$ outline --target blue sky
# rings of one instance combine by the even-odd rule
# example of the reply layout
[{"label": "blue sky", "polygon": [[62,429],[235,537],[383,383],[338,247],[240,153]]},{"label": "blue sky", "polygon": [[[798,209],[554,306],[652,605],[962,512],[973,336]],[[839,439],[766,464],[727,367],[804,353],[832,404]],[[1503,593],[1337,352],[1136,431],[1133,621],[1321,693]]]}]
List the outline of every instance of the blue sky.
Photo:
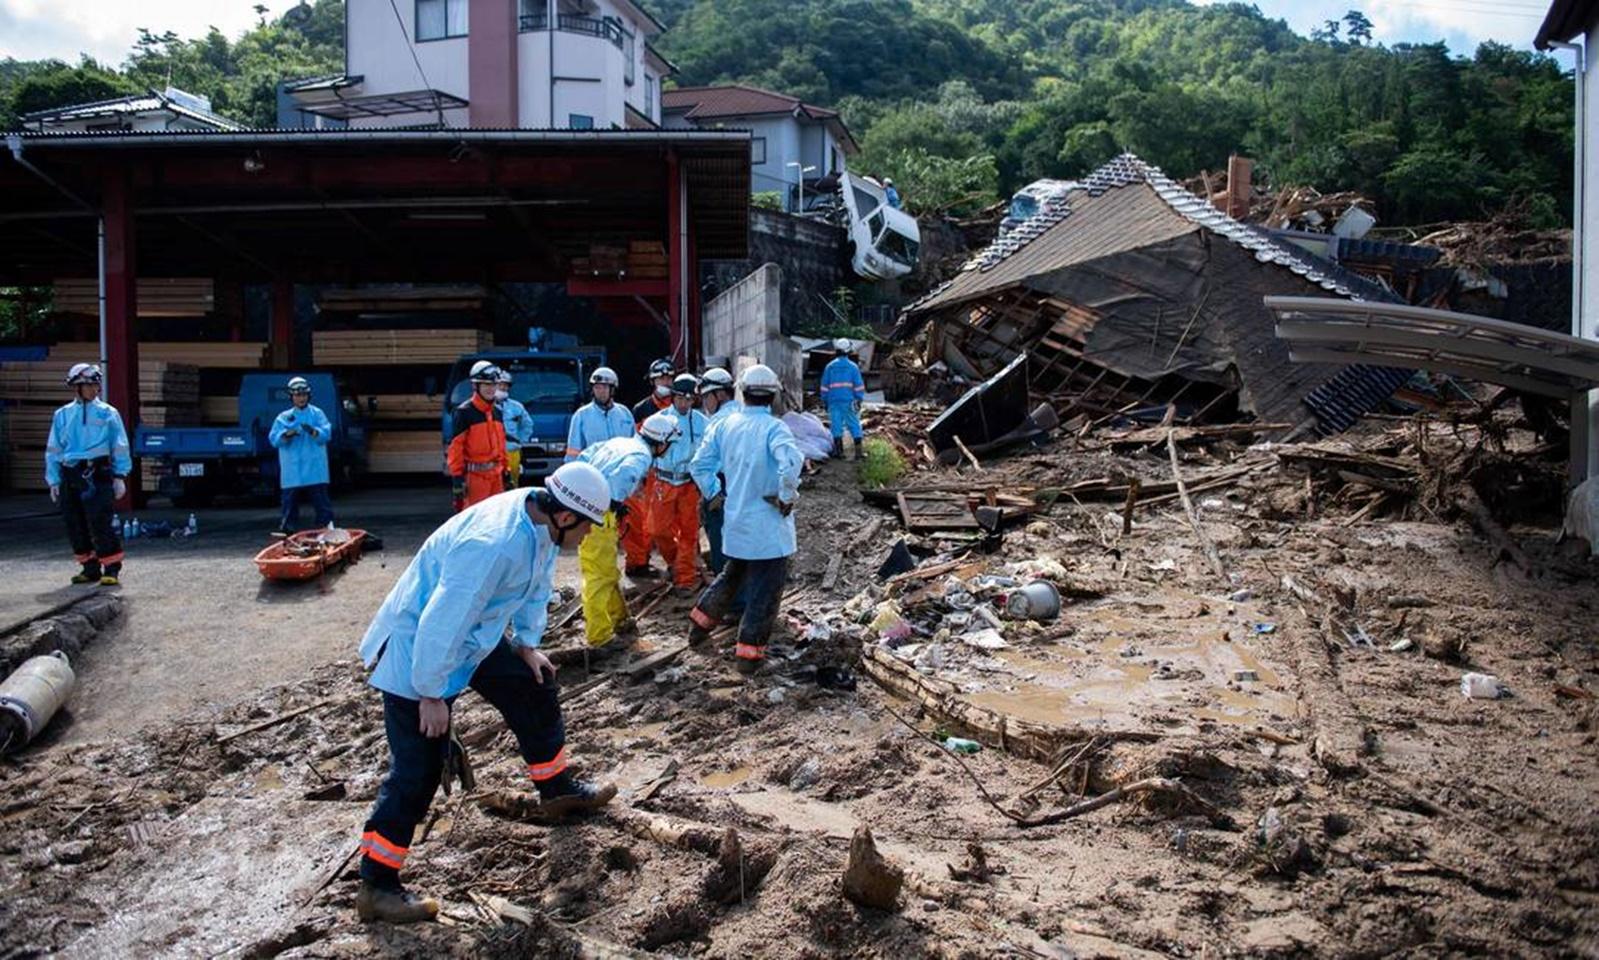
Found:
[{"label": "blue sky", "polygon": [[[28,59],[54,57],[73,62],[84,52],[113,65],[120,63],[131,47],[139,26],[197,37],[213,24],[232,37],[254,22],[253,0],[0,0],[0,55]],[[1275,0],[1258,0],[1257,5],[1268,16],[1285,19],[1298,32],[1307,33],[1326,19],[1339,17],[1352,7],[1360,7],[1374,23],[1376,39],[1385,43],[1446,41],[1453,50],[1468,54],[1483,40],[1492,39],[1527,48],[1547,8],[1547,0]],[[264,0],[274,16],[289,7],[295,0]],[[1221,0],[1196,0],[1202,4]]]}]

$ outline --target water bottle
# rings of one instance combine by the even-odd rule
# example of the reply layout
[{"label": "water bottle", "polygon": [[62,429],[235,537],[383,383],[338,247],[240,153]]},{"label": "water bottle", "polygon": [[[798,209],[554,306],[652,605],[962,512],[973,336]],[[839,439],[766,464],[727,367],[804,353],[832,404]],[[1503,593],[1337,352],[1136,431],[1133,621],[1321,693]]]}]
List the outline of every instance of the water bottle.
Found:
[{"label": "water bottle", "polygon": [[136,517],[131,517],[126,527],[126,539],[135,539],[139,537],[139,523]]},{"label": "water bottle", "polygon": [[113,514],[112,527],[115,534],[119,536],[123,535],[123,522],[118,514]]},{"label": "water bottle", "polygon": [[197,516],[192,512],[188,515],[187,524],[188,536],[197,535],[198,529]]},{"label": "water bottle", "polygon": [[948,737],[943,742],[943,746],[952,753],[967,754],[977,754],[981,749],[981,745],[973,740],[956,737]]}]

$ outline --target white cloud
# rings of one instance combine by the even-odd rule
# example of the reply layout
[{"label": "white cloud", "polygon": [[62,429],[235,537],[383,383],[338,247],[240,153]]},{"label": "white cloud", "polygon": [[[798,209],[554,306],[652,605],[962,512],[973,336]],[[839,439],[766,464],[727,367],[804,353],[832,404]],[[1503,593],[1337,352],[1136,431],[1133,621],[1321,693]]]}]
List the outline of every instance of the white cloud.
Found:
[{"label": "white cloud", "polygon": [[[1325,21],[1339,19],[1352,8],[1362,11],[1373,24],[1374,39],[1384,44],[1446,42],[1455,54],[1470,55],[1482,41],[1492,40],[1528,49],[1547,8],[1546,0],[1251,0],[1266,16],[1286,20],[1294,30],[1306,35]],[[1193,0],[1205,6],[1223,0]]]},{"label": "white cloud", "polygon": [[[106,64],[119,65],[133,48],[140,26],[159,33],[171,30],[184,37],[202,36],[213,24],[232,38],[257,21],[251,0],[59,0],[0,0],[0,58],[36,59],[55,58],[74,63],[84,53]],[[282,13],[294,0],[268,0],[269,16]]]}]

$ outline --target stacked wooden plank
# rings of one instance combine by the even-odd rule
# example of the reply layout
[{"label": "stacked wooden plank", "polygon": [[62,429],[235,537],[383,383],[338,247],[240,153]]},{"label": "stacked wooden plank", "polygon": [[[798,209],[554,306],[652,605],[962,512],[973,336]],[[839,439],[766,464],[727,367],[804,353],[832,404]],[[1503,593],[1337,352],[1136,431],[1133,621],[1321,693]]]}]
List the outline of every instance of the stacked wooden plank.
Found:
[{"label": "stacked wooden plank", "polygon": [[629,277],[637,279],[666,279],[668,263],[665,245],[658,241],[636,241],[629,242],[627,256],[627,273]]},{"label": "stacked wooden plank", "polygon": [[239,424],[239,406],[237,396],[207,396],[201,396],[199,403],[200,420],[202,424],[212,426],[231,426]]},{"label": "stacked wooden plank", "polygon": [[376,394],[360,398],[365,415],[374,420],[430,420],[438,423],[443,412],[442,396],[425,394]]},{"label": "stacked wooden plank", "polygon": [[482,309],[489,294],[482,286],[468,286],[334,289],[322,291],[318,299],[323,312],[378,313],[433,311],[477,311]]},{"label": "stacked wooden plank", "polygon": [[444,466],[444,453],[441,433],[438,429],[428,430],[398,430],[374,431],[369,435],[368,466],[371,473],[442,473]]},{"label": "stacked wooden plank", "polygon": [[313,333],[313,359],[318,366],[378,365],[452,363],[462,355],[481,351],[492,347],[492,335],[475,329],[422,329],[406,330],[317,331]]},{"label": "stacked wooden plank", "polygon": [[[210,278],[139,278],[137,286],[137,316],[142,317],[192,317],[205,316],[213,312],[216,306],[214,284]],[[53,306],[54,312],[98,316],[98,280],[94,278],[78,279],[55,280]]]},{"label": "stacked wooden plank", "polygon": [[[204,368],[257,369],[266,365],[267,344],[263,342],[158,342],[140,342],[138,349],[141,363],[152,361],[174,364],[188,364]],[[48,362],[59,365],[99,360],[99,344],[85,342],[63,342],[51,348]]]}]

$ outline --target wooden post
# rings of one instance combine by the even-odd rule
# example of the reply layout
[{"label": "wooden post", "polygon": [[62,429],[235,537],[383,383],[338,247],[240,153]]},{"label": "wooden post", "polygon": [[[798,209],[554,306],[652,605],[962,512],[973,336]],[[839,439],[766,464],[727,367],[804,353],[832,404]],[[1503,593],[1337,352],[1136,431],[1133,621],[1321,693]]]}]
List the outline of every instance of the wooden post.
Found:
[{"label": "wooden post", "polygon": [[684,209],[685,203],[680,162],[676,150],[669,150],[667,155],[668,253],[668,296],[667,313],[669,325],[669,354],[675,363],[686,365],[689,361],[684,337],[686,264]]},{"label": "wooden post", "polygon": [[[136,267],[136,234],[127,173],[115,166],[104,181],[103,196],[104,241],[105,339],[105,399],[119,411],[131,439],[139,419],[138,348],[135,321],[137,313]],[[135,468],[126,479],[127,497],[118,503],[118,508],[127,511],[138,494],[140,472]]]},{"label": "wooden post", "polygon": [[293,333],[295,314],[295,289],[292,279],[280,276],[273,278],[271,286],[270,344],[271,366],[275,369],[288,369],[294,366]]},{"label": "wooden post", "polygon": [[1227,206],[1226,213],[1235,219],[1242,220],[1246,218],[1250,209],[1252,170],[1252,159],[1232,154],[1228,162]]}]

